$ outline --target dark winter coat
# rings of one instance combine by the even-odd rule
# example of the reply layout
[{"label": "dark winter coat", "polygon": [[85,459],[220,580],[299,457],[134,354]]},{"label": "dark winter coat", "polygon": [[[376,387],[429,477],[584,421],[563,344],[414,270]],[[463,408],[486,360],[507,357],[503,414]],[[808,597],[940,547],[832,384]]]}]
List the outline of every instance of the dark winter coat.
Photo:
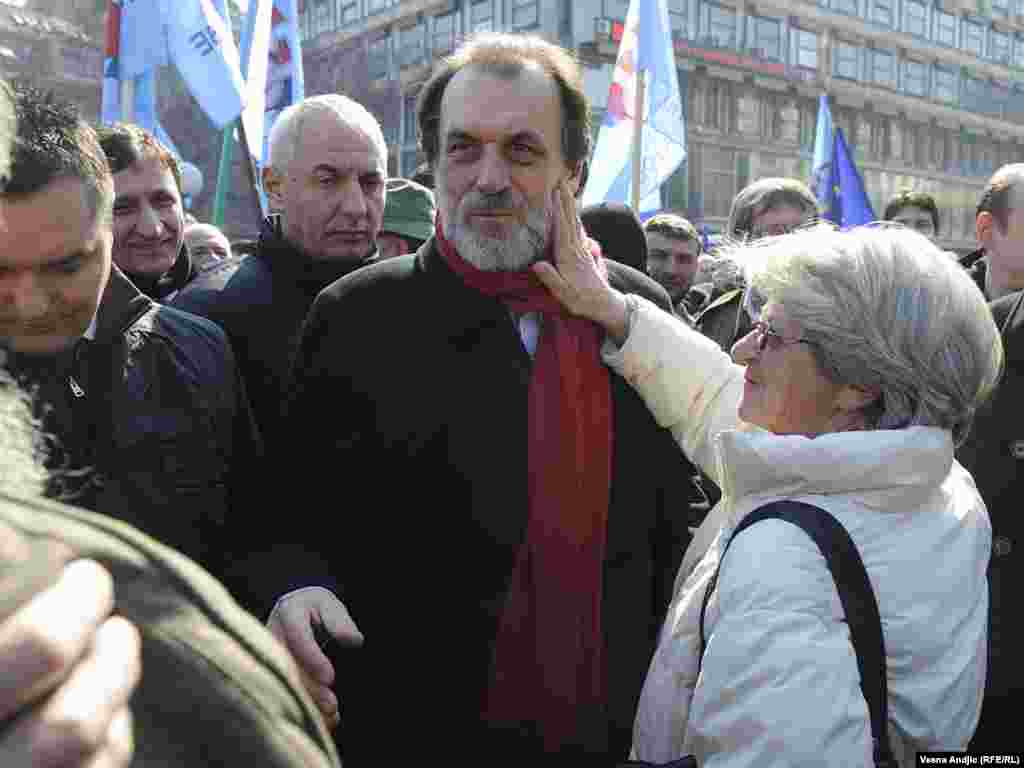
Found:
[{"label": "dark winter coat", "polygon": [[[335,587],[367,639],[363,649],[335,653],[337,689],[344,708],[339,744],[350,768],[406,760],[411,753],[457,763],[539,765],[542,758],[528,737],[510,742],[487,732],[479,717],[496,627],[527,518],[528,389],[532,363],[504,304],[466,287],[444,262],[431,239],[416,254],[388,260],[353,273],[321,293],[306,324],[296,362],[287,438],[275,456],[282,475],[306,491],[308,503],[290,503],[287,525],[278,524],[274,553],[283,558],[282,531],[297,533],[293,558],[254,576],[254,583],[277,579],[273,594],[305,584],[319,583]],[[695,506],[694,468],[625,381],[611,373],[614,424],[613,471],[604,573],[602,619],[606,648],[610,757],[587,764],[608,765],[628,752],[635,707],[684,548],[705,510]],[[665,290],[634,269],[608,261],[610,282],[621,291],[642,294],[671,309]]]},{"label": "dark winter coat", "polygon": [[337,279],[367,263],[342,263],[314,261],[282,237],[276,216],[264,222],[257,251],[243,258],[231,259],[201,274],[171,301],[172,306],[213,321],[226,331],[247,385],[254,415],[267,444],[274,440],[296,342],[304,319],[318,293]]},{"label": "dark winter coat", "polygon": [[54,472],[49,495],[124,520],[218,573],[227,525],[247,512],[247,477],[257,473],[262,448],[232,353],[223,331],[210,322],[161,305],[145,296],[114,266],[100,304],[94,340],[82,339],[69,352],[45,359],[10,353],[7,367],[27,387],[38,390],[37,405],[44,428],[54,437],[47,466]]},{"label": "dark winter coat", "polygon": [[[988,571],[990,595],[989,667],[987,673],[986,697],[1015,695],[1024,690],[1024,669],[1019,650],[1024,632],[1019,610],[1019,592],[1024,582],[1024,519],[1021,515],[1021,506],[1024,499],[1024,403],[1020,400],[1024,387],[1024,292],[1017,292],[990,303],[997,325],[1001,329],[1005,352],[1005,371],[992,400],[979,411],[968,439],[958,450],[957,458],[972,474],[988,510],[993,529],[992,554]],[[983,711],[982,721],[990,715]]]}]

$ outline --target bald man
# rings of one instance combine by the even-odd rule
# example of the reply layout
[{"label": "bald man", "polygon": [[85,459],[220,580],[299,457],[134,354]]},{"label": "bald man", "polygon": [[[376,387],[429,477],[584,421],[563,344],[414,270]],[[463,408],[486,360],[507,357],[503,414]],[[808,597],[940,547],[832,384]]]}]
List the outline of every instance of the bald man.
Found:
[{"label": "bald man", "polygon": [[218,263],[228,260],[232,254],[231,246],[227,238],[222,231],[212,224],[196,222],[185,226],[184,240],[192,260],[193,267],[197,272],[201,272]]}]

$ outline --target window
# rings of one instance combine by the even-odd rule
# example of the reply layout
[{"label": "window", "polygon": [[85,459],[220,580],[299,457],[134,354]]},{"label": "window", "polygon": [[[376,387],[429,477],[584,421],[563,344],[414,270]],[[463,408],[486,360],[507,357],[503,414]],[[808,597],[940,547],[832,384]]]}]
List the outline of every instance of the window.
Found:
[{"label": "window", "polygon": [[338,0],[337,5],[338,26],[345,27],[350,26],[358,21],[360,17],[359,3],[358,0]]},{"label": "window", "polygon": [[455,48],[455,39],[457,32],[457,12],[450,12],[450,13],[434,17],[433,22],[433,26],[432,49],[435,54],[446,54]]},{"label": "window", "polygon": [[415,149],[406,150],[401,153],[401,164],[400,175],[407,178],[412,176],[415,172],[418,166],[418,151]]},{"label": "window", "polygon": [[932,94],[934,98],[949,103],[956,103],[958,96],[958,76],[955,70],[936,64],[933,70],[933,90]]},{"label": "window", "polygon": [[935,42],[948,46],[953,47],[957,46],[956,34],[957,22],[957,18],[954,14],[945,12],[938,7],[933,8],[933,38]]},{"label": "window", "polygon": [[520,30],[531,27],[537,26],[539,22],[538,7],[538,0],[512,0],[512,12],[511,25],[514,30]]},{"label": "window", "polygon": [[1008,33],[999,31],[993,28],[989,33],[989,58],[997,63],[1010,64],[1010,48],[1011,39]]},{"label": "window", "polygon": [[687,22],[688,0],[668,0],[668,11],[671,34],[673,39],[679,38],[686,39],[690,36],[687,27]]},{"label": "window", "polygon": [[311,31],[311,35],[315,37],[322,33],[332,30],[334,26],[332,23],[333,10],[330,0],[317,0],[312,8]]},{"label": "window", "polygon": [[989,0],[990,9],[992,16],[1000,18],[1008,18],[1010,11],[1010,4],[1011,0]]},{"label": "window", "polygon": [[868,0],[868,20],[886,27],[892,28],[895,26],[894,7],[894,0]]},{"label": "window", "polygon": [[736,44],[736,29],[735,12],[729,9],[709,3],[702,6],[704,13],[704,22],[703,26],[704,34],[709,38],[712,45],[720,47],[734,48]]},{"label": "window", "polygon": [[860,48],[856,45],[836,39],[833,47],[834,69],[834,75],[852,79],[859,79],[859,58]]},{"label": "window", "polygon": [[1012,51],[1012,66],[1019,68],[1024,68],[1024,36],[1018,35],[1014,35]]},{"label": "window", "polygon": [[891,121],[886,115],[876,115],[869,119],[861,120],[861,128],[871,126],[866,130],[861,130],[858,135],[858,146],[869,146],[871,157],[879,161],[889,160],[893,155],[891,137]]},{"label": "window", "polygon": [[390,0],[366,0],[367,15],[379,13],[386,9],[390,3]]},{"label": "window", "polygon": [[991,84],[988,80],[965,76],[962,81],[961,108],[973,112],[999,115],[999,108],[993,103]]},{"label": "window", "polygon": [[928,26],[927,23],[927,8],[924,3],[917,0],[904,0],[903,7],[903,22],[902,31],[912,35],[923,37],[927,37]]},{"label": "window", "polygon": [[984,56],[985,28],[982,23],[970,19],[964,18],[962,23],[961,48],[966,51],[970,52],[979,57]]},{"label": "window", "polygon": [[795,28],[791,31],[794,42],[794,50],[793,61],[796,66],[812,69],[817,69],[818,63],[817,51],[818,45],[817,33],[810,31]]},{"label": "window", "polygon": [[418,25],[401,30],[399,34],[399,62],[401,67],[406,67],[424,63],[426,59],[426,45],[425,38],[426,26],[423,22]]},{"label": "window", "polygon": [[727,217],[737,190],[737,151],[706,145],[702,148],[704,171],[700,179],[704,203],[704,215],[708,217]]},{"label": "window", "polygon": [[776,61],[782,61],[782,26],[780,20],[774,19],[750,16],[748,20],[748,47],[753,49],[763,58]]},{"label": "window", "polygon": [[927,95],[927,66],[923,63],[911,60],[903,60],[903,66],[901,88],[904,92],[916,96],[923,97]]},{"label": "window", "polygon": [[368,58],[368,62],[369,76],[373,79],[387,78],[389,74],[391,39],[390,34],[369,43]]},{"label": "window", "polygon": [[481,32],[490,32],[494,31],[494,0],[478,0],[472,3],[470,10],[470,31],[474,33]]},{"label": "window", "polygon": [[713,80],[707,84],[705,95],[704,125],[711,128],[720,129],[722,126],[721,115],[724,97],[722,84]]},{"label": "window", "polygon": [[892,88],[896,88],[896,67],[894,54],[890,52],[879,50],[871,50],[871,79],[874,83]]},{"label": "window", "polygon": [[831,5],[832,9],[844,13],[851,15],[858,15],[858,0],[832,0]]}]

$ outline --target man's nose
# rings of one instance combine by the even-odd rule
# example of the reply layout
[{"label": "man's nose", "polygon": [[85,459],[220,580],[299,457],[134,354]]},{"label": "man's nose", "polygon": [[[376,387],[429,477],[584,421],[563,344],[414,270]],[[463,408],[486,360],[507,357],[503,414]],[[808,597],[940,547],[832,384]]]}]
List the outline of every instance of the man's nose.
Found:
[{"label": "man's nose", "polygon": [[494,144],[488,144],[483,147],[483,154],[480,165],[480,170],[476,184],[479,190],[486,194],[493,194],[501,192],[508,188],[510,184],[510,177],[508,163]]},{"label": "man's nose", "polygon": [[350,217],[357,218],[364,216],[367,210],[366,204],[365,193],[360,182],[357,178],[349,178],[340,185],[339,196],[339,208],[341,212]]},{"label": "man's nose", "polygon": [[138,234],[147,238],[157,238],[163,235],[165,227],[164,223],[155,208],[150,205],[141,205],[136,224],[136,230]]}]

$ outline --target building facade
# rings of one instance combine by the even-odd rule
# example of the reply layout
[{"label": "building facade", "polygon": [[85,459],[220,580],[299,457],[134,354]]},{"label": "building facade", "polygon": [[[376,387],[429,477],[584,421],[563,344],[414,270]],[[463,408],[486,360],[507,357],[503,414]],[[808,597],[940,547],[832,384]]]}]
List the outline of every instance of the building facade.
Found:
[{"label": "building facade", "polygon": [[[1024,159],[1024,0],[667,0],[687,128],[688,161],[662,189],[664,207],[717,229],[724,225],[733,196],[747,183],[766,176],[782,175],[808,179],[819,93],[830,94],[833,116],[853,147],[876,212],[881,215],[887,197],[903,188],[930,191],[941,204],[940,241],[944,247],[964,251],[974,245],[974,209],[985,179],[1002,164]],[[301,13],[308,94],[338,90],[365,102],[381,120],[392,150],[390,172],[409,175],[418,163],[414,109],[416,95],[435,58],[449,52],[465,35],[485,29],[536,33],[577,51],[585,66],[585,83],[599,125],[629,0],[306,0]]]},{"label": "building facade", "polygon": [[26,79],[75,103],[89,121],[98,120],[103,52],[103,17],[98,0],[0,0],[0,76],[8,80]]}]

